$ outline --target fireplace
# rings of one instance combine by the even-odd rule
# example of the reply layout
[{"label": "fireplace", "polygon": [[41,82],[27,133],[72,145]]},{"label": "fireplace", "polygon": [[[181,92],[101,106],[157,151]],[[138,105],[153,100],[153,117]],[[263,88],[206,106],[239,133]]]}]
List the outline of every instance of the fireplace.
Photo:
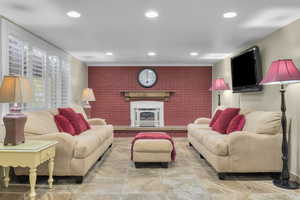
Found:
[{"label": "fireplace", "polygon": [[130,103],[131,122],[131,126],[136,127],[160,127],[164,126],[163,111],[163,107],[164,103],[159,101],[136,101]]}]

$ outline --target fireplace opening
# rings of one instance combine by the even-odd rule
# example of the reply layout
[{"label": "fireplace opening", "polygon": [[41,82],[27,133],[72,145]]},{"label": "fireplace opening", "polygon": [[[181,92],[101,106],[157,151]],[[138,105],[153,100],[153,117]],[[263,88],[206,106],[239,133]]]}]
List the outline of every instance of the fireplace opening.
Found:
[{"label": "fireplace opening", "polygon": [[164,126],[163,115],[163,102],[155,101],[138,101],[136,102],[131,102],[131,126],[138,127],[160,127]]},{"label": "fireplace opening", "polygon": [[147,120],[145,121],[149,120],[153,120],[151,121],[155,120],[155,116],[154,112],[141,112],[140,115],[140,120]]}]

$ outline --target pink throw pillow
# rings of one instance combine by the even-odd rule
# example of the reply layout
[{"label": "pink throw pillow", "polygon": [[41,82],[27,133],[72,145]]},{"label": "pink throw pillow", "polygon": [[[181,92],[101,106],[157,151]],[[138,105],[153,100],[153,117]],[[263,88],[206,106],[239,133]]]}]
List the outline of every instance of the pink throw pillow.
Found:
[{"label": "pink throw pillow", "polygon": [[85,123],[77,113],[71,108],[58,108],[59,114],[62,115],[68,119],[74,128],[77,135],[81,133],[86,130],[87,130],[86,124]]},{"label": "pink throw pillow", "polygon": [[238,108],[228,108],[224,110],[223,111],[220,115],[216,121],[213,125],[212,128],[213,130],[223,134],[226,134],[226,131],[229,124],[234,117],[239,113],[240,109]]},{"label": "pink throw pillow", "polygon": [[227,134],[229,134],[235,131],[242,131],[243,128],[245,124],[246,120],[244,115],[236,115],[231,121],[228,126],[227,130],[226,131]]},{"label": "pink throw pillow", "polygon": [[210,122],[209,126],[212,127],[222,112],[222,110],[217,110],[214,115],[211,121]]},{"label": "pink throw pillow", "polygon": [[62,115],[55,115],[54,118],[56,124],[58,129],[60,132],[64,132],[68,133],[73,136],[76,135],[75,129],[74,128],[68,119]]}]

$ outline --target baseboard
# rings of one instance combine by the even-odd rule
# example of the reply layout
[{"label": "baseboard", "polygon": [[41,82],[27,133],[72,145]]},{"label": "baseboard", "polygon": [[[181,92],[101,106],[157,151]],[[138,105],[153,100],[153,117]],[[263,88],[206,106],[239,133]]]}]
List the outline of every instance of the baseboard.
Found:
[{"label": "baseboard", "polygon": [[292,173],[290,173],[290,176],[291,180],[295,181],[300,184],[300,176],[298,175],[296,175]]}]

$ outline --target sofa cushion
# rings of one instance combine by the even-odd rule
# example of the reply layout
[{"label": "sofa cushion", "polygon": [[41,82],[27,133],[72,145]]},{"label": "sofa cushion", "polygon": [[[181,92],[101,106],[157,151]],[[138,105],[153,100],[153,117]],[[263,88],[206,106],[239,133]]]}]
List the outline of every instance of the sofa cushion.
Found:
[{"label": "sofa cushion", "polygon": [[92,126],[90,130],[85,131],[79,135],[74,136],[75,141],[74,156],[76,158],[85,158],[87,157],[91,154],[99,147],[109,138],[113,136],[112,134],[113,132],[113,127],[110,125],[106,125],[104,126]]},{"label": "sofa cushion", "polygon": [[91,128],[89,124],[84,117],[82,113],[77,113],[79,116],[81,120],[80,119],[81,124],[83,122],[85,126],[85,130],[87,130]]},{"label": "sofa cushion", "polygon": [[97,134],[97,137],[102,141],[103,141],[111,137],[113,137],[112,132],[113,134],[113,126],[111,125],[92,125],[91,128],[91,130],[95,130]]},{"label": "sofa cushion", "polygon": [[55,122],[59,131],[62,132],[68,133],[73,136],[76,135],[75,129],[74,128],[68,119],[62,115],[56,115],[54,116]]},{"label": "sofa cushion", "polygon": [[245,131],[261,134],[276,134],[280,132],[281,125],[280,120],[281,122],[281,113],[279,112],[273,112],[259,111],[255,111],[249,113],[245,115],[246,121],[245,125],[243,129]]},{"label": "sofa cushion", "polygon": [[88,119],[86,114],[82,106],[77,104],[72,104],[71,107],[76,113],[81,113],[83,115],[86,120]]},{"label": "sofa cushion", "polygon": [[220,156],[224,156],[228,155],[228,138],[229,136],[225,134],[221,134],[215,131],[212,131],[206,130],[201,133],[201,137],[199,137],[201,144],[207,148],[208,150],[216,155]]},{"label": "sofa cushion", "polygon": [[228,108],[223,111],[222,112],[212,127],[213,130],[223,134],[225,134],[228,126],[231,120],[239,113],[240,109],[238,108]]},{"label": "sofa cushion", "polygon": [[76,142],[75,141],[74,156],[76,158],[85,158],[87,157],[95,151],[102,143],[98,136],[96,131],[92,129],[89,130],[84,132],[79,135],[77,135],[74,137]]},{"label": "sofa cushion", "polygon": [[59,114],[62,115],[68,119],[71,123],[75,130],[76,134],[79,134],[86,130],[87,130],[87,128],[84,122],[80,116],[71,108],[58,108]]},{"label": "sofa cushion", "polygon": [[27,119],[24,130],[26,134],[27,133],[35,134],[39,135],[51,133],[59,132],[54,120],[54,117],[50,112],[46,111],[38,111],[34,112],[27,112],[23,113],[27,116]]},{"label": "sofa cushion", "polygon": [[217,110],[214,115],[211,121],[210,120],[209,126],[212,127],[219,117],[221,115],[222,111],[223,110]]},{"label": "sofa cushion", "polygon": [[245,124],[245,116],[243,115],[236,115],[231,121],[228,126],[227,130],[226,131],[227,134],[229,134],[235,131],[241,131],[243,128]]}]

